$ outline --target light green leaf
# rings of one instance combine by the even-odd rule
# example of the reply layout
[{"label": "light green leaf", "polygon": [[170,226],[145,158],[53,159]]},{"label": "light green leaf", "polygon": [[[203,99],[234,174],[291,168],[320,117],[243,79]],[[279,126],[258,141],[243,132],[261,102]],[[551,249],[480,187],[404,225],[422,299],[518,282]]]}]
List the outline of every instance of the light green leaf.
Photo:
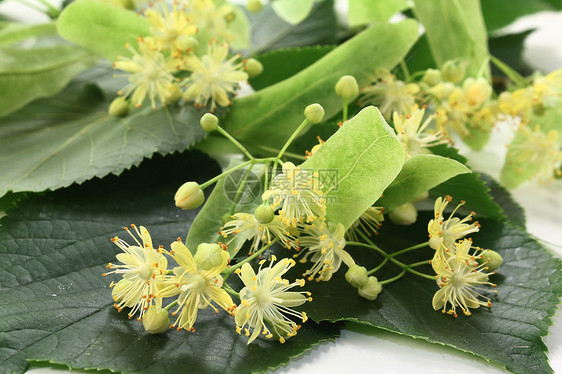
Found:
[{"label": "light green leaf", "polygon": [[394,24],[377,24],[344,43],[312,65],[290,78],[247,97],[235,99],[233,107],[223,122],[226,129],[239,140],[250,142],[260,139],[260,144],[279,148],[304,119],[303,111],[306,106],[315,102],[320,103],[324,108],[326,113],[325,118],[330,118],[342,109],[342,99],[334,93],[334,87],[338,79],[344,75],[353,75],[361,86],[366,84],[376,68],[392,68],[402,59],[417,38],[417,25],[412,19]]},{"label": "light green leaf", "polygon": [[[414,0],[415,5],[414,10],[415,15],[424,25],[430,48],[436,63],[440,67],[445,61],[458,58],[468,59],[470,63],[467,68],[467,76],[476,76],[488,59],[487,34],[483,19],[479,0]],[[489,76],[489,69],[484,69],[485,76]]]},{"label": "light green leaf", "polygon": [[401,171],[394,181],[384,190],[383,197],[377,201],[376,206],[382,206],[391,211],[395,208],[401,205],[411,201],[416,197],[434,187],[459,174],[470,173],[470,169],[455,160],[435,155],[418,155],[406,160]]},{"label": "light green leaf", "polygon": [[385,188],[393,181],[400,171],[404,162],[404,151],[393,130],[387,124],[376,107],[367,107],[347,122],[309,159],[302,164],[300,168],[318,171],[320,179],[324,182],[324,195],[327,207],[326,220],[341,223],[347,228],[369,207],[378,200]]},{"label": "light green leaf", "polygon": [[64,9],[57,22],[57,27],[60,35],[67,40],[96,52],[111,61],[115,61],[119,55],[128,56],[132,53],[126,47],[127,43],[135,44],[139,36],[149,35],[149,23],[145,18],[141,17],[133,11],[111,5],[104,2],[92,0],[81,0],[72,3]]},{"label": "light green leaf", "polygon": [[197,373],[223,374],[258,372],[277,367],[324,341],[332,341],[339,333],[337,325],[306,323],[295,337],[282,344],[272,339],[259,338],[247,346],[248,337],[236,333],[234,319],[222,310],[217,314],[211,307],[199,311],[194,333],[172,330],[159,335],[145,333],[141,323],[127,318],[126,312],[119,313],[114,308],[109,283],[120,278],[114,275],[100,276],[107,270],[105,266],[120,250],[108,239],[117,235],[128,241],[132,240],[120,227],[134,223],[146,226],[156,244],[168,246],[189,227],[195,213],[180,210],[173,205],[172,198],[176,189],[186,178],[197,180],[210,178],[218,169],[215,163],[207,157],[191,153],[147,161],[138,170],[128,171],[118,178],[113,176],[20,202],[19,208],[0,221],[0,287],[2,294],[0,302],[0,373],[22,373],[29,367],[29,361],[43,361],[75,368],[105,369],[117,372],[153,374],[190,372]]},{"label": "light green leaf", "polygon": [[6,23],[4,24],[0,22],[0,47],[9,46],[18,42],[22,41],[31,37],[51,35],[57,35],[56,23],[48,23],[32,25],[17,23]]},{"label": "light green leaf", "polygon": [[311,10],[313,6],[314,0],[301,0],[296,2],[293,0],[275,0],[272,4],[273,8],[279,17],[285,21],[291,24],[297,24],[301,22],[309,15]]},{"label": "light green leaf", "polygon": [[492,127],[492,123],[485,120],[476,122],[472,119],[466,126],[468,133],[462,137],[464,143],[474,150],[482,150],[488,143],[490,139],[491,135]]},{"label": "light green leaf", "polygon": [[[128,116],[121,118],[111,117],[106,110],[117,89],[111,72],[103,69],[88,71],[57,96],[40,100],[0,120],[0,174],[3,182],[0,187],[0,197],[8,191],[39,191],[63,187],[95,177],[102,177],[111,173],[118,174],[156,153],[166,154],[187,149],[206,135],[198,123],[202,113],[191,106],[173,105],[153,111],[149,106],[132,110]],[[103,85],[104,91],[91,82],[98,82]]]},{"label": "light green leaf", "polygon": [[392,16],[397,13],[409,8],[410,6],[406,0],[349,0],[348,19],[351,27],[361,26],[373,22],[386,22]]},{"label": "light green leaf", "polygon": [[47,97],[55,94],[65,87],[73,77],[93,64],[94,56],[88,51],[78,47],[66,45],[58,45],[46,48],[25,49],[9,48],[0,48],[0,87],[4,87],[0,92],[0,117],[19,109],[28,103],[38,98]]},{"label": "light green leaf", "polygon": [[234,19],[228,23],[228,29],[233,32],[235,36],[234,40],[230,44],[231,48],[238,50],[244,49],[250,47],[250,24],[245,12],[239,7],[233,5],[233,11]]}]

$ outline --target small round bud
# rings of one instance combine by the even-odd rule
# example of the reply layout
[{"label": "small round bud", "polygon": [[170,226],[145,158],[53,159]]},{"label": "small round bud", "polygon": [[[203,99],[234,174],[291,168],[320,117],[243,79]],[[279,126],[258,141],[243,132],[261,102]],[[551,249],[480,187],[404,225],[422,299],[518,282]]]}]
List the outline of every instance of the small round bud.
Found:
[{"label": "small round bud", "polygon": [[200,121],[201,126],[205,131],[210,132],[214,131],[217,129],[218,125],[218,118],[214,115],[210,113],[205,113],[202,117]]},{"label": "small round bud", "polygon": [[185,210],[195,209],[202,205],[205,199],[205,196],[198,183],[194,182],[186,182],[179,188],[174,197],[176,206]]},{"label": "small round bud", "polygon": [[315,103],[310,105],[306,107],[304,113],[305,117],[310,123],[315,124],[320,123],[322,120],[324,116],[324,111],[323,107],[319,104]]},{"label": "small round bud", "polygon": [[362,297],[370,301],[374,301],[378,296],[382,290],[382,287],[377,278],[373,276],[370,276],[366,285],[358,289],[358,294]]},{"label": "small round bud", "polygon": [[254,213],[255,217],[260,224],[266,224],[271,222],[274,218],[274,212],[272,208],[270,206],[260,205],[255,211]]},{"label": "small round bud", "polygon": [[346,280],[352,287],[357,288],[365,287],[367,285],[369,278],[367,274],[367,268],[354,264],[348,270],[345,275]]},{"label": "small round bud", "polygon": [[209,270],[214,267],[221,265],[223,261],[223,257],[229,255],[217,244],[201,243],[197,248],[197,250],[194,256],[194,261],[204,270]]},{"label": "small round bud", "polygon": [[410,225],[416,222],[417,216],[417,211],[415,207],[412,203],[406,203],[396,208],[389,213],[389,217],[394,224],[401,225]]},{"label": "small round bud", "polygon": [[120,281],[115,284],[112,290],[112,296],[115,302],[121,302],[123,298],[123,296],[122,292],[129,288],[132,283],[132,282],[126,279],[121,279]]},{"label": "small round bud", "polygon": [[197,50],[199,45],[199,43],[197,39],[193,37],[189,36],[191,37],[184,37],[180,39],[179,40],[179,46],[182,51],[189,51],[193,52]]},{"label": "small round bud", "polygon": [[430,192],[427,191],[423,192],[417,196],[412,200],[412,203],[415,203],[424,200],[429,197],[429,193]]},{"label": "small round bud", "polygon": [[178,84],[173,84],[168,92],[166,97],[166,101],[171,104],[173,104],[179,101],[182,97],[183,93],[181,89]]},{"label": "small round bud", "polygon": [[252,78],[259,75],[263,72],[263,65],[258,60],[251,58],[250,58],[246,60],[245,65],[245,69],[248,74],[249,77]]},{"label": "small round bud", "polygon": [[449,60],[444,63],[441,69],[444,80],[454,83],[460,82],[464,79],[466,71],[466,64],[458,61],[453,60]]},{"label": "small round bud", "polygon": [[111,103],[109,107],[108,111],[111,116],[118,117],[123,117],[127,115],[129,111],[130,107],[129,102],[123,98],[119,97],[116,97]]},{"label": "small round bud", "polygon": [[502,265],[503,261],[503,259],[501,255],[497,252],[492,250],[488,250],[483,252],[482,257],[477,261],[482,264],[484,263],[487,264],[488,270],[492,271],[498,268]]},{"label": "small round bud", "polygon": [[159,308],[155,305],[151,305],[145,313],[144,313],[142,321],[143,326],[148,333],[153,334],[157,334],[162,333],[169,329],[170,324],[169,311]]},{"label": "small round bud", "polygon": [[341,77],[338,81],[335,86],[335,90],[336,94],[344,99],[349,100],[354,99],[359,93],[359,87],[357,82],[355,78],[351,75],[347,75]]},{"label": "small round bud", "polygon": [[263,6],[261,0],[248,0],[246,5],[246,9],[251,12],[256,13],[262,10]]},{"label": "small round bud", "polygon": [[430,86],[434,86],[438,84],[442,81],[442,76],[441,71],[440,71],[436,69],[427,69],[423,76],[422,81],[429,85]]},{"label": "small round bud", "polygon": [[486,79],[482,78],[475,79],[473,78],[467,78],[463,84],[463,89],[465,93],[465,97],[468,104],[474,107],[479,107],[483,103],[490,98],[492,92],[492,88]]}]

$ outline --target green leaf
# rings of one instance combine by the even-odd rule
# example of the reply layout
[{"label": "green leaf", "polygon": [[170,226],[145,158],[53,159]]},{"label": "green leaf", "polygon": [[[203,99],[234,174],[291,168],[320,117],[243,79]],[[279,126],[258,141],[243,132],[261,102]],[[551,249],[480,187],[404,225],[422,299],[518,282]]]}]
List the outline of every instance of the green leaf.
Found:
[{"label": "green leaf", "polygon": [[315,102],[320,103],[325,109],[325,118],[330,118],[342,109],[342,99],[335,94],[334,87],[338,79],[344,75],[353,75],[361,86],[366,84],[376,68],[391,68],[402,59],[417,37],[417,25],[414,21],[408,20],[394,24],[378,24],[357,35],[294,76],[247,97],[235,99],[233,107],[223,122],[226,129],[239,140],[252,142],[260,138],[260,144],[280,148],[283,143],[303,120],[303,111],[306,106]]},{"label": "green leaf", "polygon": [[[467,68],[467,76],[476,76],[488,59],[487,34],[480,7],[480,0],[414,0],[415,5],[414,10],[415,15],[424,25],[430,48],[436,63],[440,67],[445,61],[458,58],[467,59],[471,62]],[[485,69],[485,76],[489,76],[489,69]]]},{"label": "green leaf", "polygon": [[410,6],[406,0],[349,0],[348,19],[351,27],[361,26],[373,22],[386,22],[392,16],[397,13],[409,8]]},{"label": "green leaf", "polygon": [[[561,262],[551,255],[525,232],[509,224],[481,219],[481,232],[473,237],[475,245],[496,250],[503,256],[504,263],[499,269],[499,275],[492,276],[492,281],[497,283],[498,294],[487,293],[492,299],[492,307],[475,309],[470,317],[460,315],[457,319],[432,309],[432,297],[438,288],[435,282],[411,275],[407,275],[398,281],[384,286],[382,292],[375,301],[368,301],[358,296],[356,291],[345,281],[342,270],[328,282],[308,283],[307,287],[312,293],[314,301],[306,305],[305,310],[315,321],[331,321],[348,320],[362,323],[416,338],[447,345],[463,351],[470,352],[503,366],[514,373],[522,374],[551,372],[545,353],[546,348],[540,337],[546,336],[562,292]],[[385,221],[376,239],[377,244],[392,252],[427,240],[427,223],[433,216],[433,212],[426,212],[419,215],[418,222],[411,227],[395,226]],[[350,253],[364,266],[374,267],[381,259],[358,248],[349,248]],[[431,258],[434,250],[427,248],[399,256],[400,260],[409,263]],[[386,267],[374,274],[381,280],[394,276],[399,270]],[[433,271],[428,267],[418,269],[429,274]]]},{"label": "green leaf", "polygon": [[80,0],[72,3],[65,8],[58,19],[57,26],[60,35],[67,40],[96,52],[111,61],[115,61],[119,55],[130,56],[131,52],[126,47],[127,43],[134,44],[139,36],[149,35],[149,22],[144,18],[139,16],[133,11],[114,6],[108,3],[92,0]]},{"label": "green leaf", "polygon": [[57,93],[64,88],[73,77],[93,64],[94,60],[91,53],[81,48],[67,45],[58,45],[46,48],[25,49],[9,48],[0,48],[0,87],[5,87],[0,92],[0,117],[19,109],[28,103],[38,98],[47,97]]},{"label": "green leaf", "polygon": [[383,197],[377,201],[377,206],[382,206],[391,211],[395,208],[412,200],[421,194],[455,176],[461,174],[470,173],[470,170],[462,164],[452,159],[434,155],[418,155],[406,160],[399,174],[393,182],[384,190]]},{"label": "green leaf", "polygon": [[296,47],[325,44],[335,44],[337,40],[336,36],[337,30],[337,21],[334,9],[333,0],[325,0],[315,3],[313,9],[305,20],[297,25],[293,25],[281,19],[275,12],[270,4],[266,5],[261,11],[256,14],[248,14],[251,26],[251,36],[253,48],[253,53],[257,54],[276,49]]},{"label": "green leaf", "polygon": [[264,69],[263,73],[249,80],[252,87],[256,91],[270,86],[283,80],[287,79],[306,68],[336,48],[332,46],[316,46],[310,47],[283,49],[272,51],[255,57],[262,63]]},{"label": "green leaf", "polygon": [[56,23],[49,23],[29,25],[18,23],[7,23],[3,26],[0,22],[0,47],[9,46],[29,38],[31,37],[53,35],[57,35]]},{"label": "green leaf", "polygon": [[509,25],[519,18],[524,16],[543,11],[550,11],[555,10],[553,6],[546,1],[538,0],[481,0],[480,2],[485,23],[489,33]]},{"label": "green leaf", "polygon": [[[407,55],[404,59],[410,72],[416,72],[432,68],[438,67],[435,62],[431,53],[426,34],[424,34],[418,39],[414,45],[410,50]],[[403,73],[401,68],[398,74]],[[406,78],[402,76],[402,78]]]},{"label": "green leaf", "polygon": [[476,150],[482,150],[488,143],[490,139],[493,124],[489,121],[483,120],[477,122],[473,119],[465,125],[468,131],[467,135],[462,136],[463,142],[468,145],[471,149]]},{"label": "green leaf", "polygon": [[277,0],[272,3],[272,6],[278,16],[285,21],[289,23],[294,25],[299,23],[303,21],[310,13],[313,6],[314,0],[301,0],[297,2],[290,0]]},{"label": "green leaf", "polygon": [[143,331],[142,325],[114,309],[109,284],[114,276],[101,277],[107,263],[120,251],[108,238],[125,234],[119,227],[133,222],[147,226],[155,243],[167,245],[186,231],[195,213],[182,211],[172,205],[172,195],[185,178],[200,180],[211,177],[217,170],[215,163],[194,153],[147,161],[137,170],[127,172],[118,178],[114,176],[29,199],[21,204],[20,208],[1,220],[0,235],[0,288],[2,292],[0,303],[0,373],[23,373],[29,365],[28,360],[67,365],[71,368],[105,369],[129,373],[183,373],[187,368],[194,373],[250,373],[277,367],[321,342],[334,339],[339,333],[335,325],[306,323],[296,337],[282,344],[274,340],[260,338],[248,346],[246,336],[236,334],[234,320],[222,310],[218,315],[210,308],[200,311],[195,333],[172,330],[160,335],[150,335]]},{"label": "green leaf", "polygon": [[480,179],[484,181],[490,190],[489,193],[497,204],[502,207],[503,213],[510,222],[523,229],[526,229],[526,217],[524,209],[514,200],[509,192],[495,180],[491,177],[485,174],[481,174]]},{"label": "green leaf", "polygon": [[379,198],[386,187],[393,181],[400,171],[404,162],[404,151],[394,132],[375,107],[370,106],[364,109],[358,114],[347,122],[309,159],[302,164],[302,168],[318,171],[320,178],[324,183],[323,191],[327,206],[326,219],[331,222],[340,222],[348,229],[361,214]]},{"label": "green leaf", "polygon": [[[63,92],[51,98],[40,100],[11,115],[0,120],[0,170],[3,180],[0,190],[0,197],[8,191],[39,191],[63,187],[95,177],[102,177],[111,173],[118,174],[134,165],[138,165],[144,157],[150,157],[155,153],[167,154],[186,149],[206,135],[198,123],[202,113],[191,106],[174,105],[156,110],[147,107],[133,110],[127,117],[119,118],[110,116],[106,110],[116,91],[119,81],[112,78],[111,71],[98,69],[86,72]],[[84,82],[99,82],[104,90],[93,84]]]}]

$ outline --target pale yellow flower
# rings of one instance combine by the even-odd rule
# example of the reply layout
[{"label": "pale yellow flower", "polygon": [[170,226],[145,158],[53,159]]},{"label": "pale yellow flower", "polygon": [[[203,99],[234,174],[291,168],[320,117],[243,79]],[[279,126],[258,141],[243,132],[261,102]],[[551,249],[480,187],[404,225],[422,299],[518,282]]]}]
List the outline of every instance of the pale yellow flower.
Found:
[{"label": "pale yellow flower", "polygon": [[191,44],[190,37],[197,33],[197,28],[189,19],[185,9],[185,5],[181,5],[177,2],[173,2],[171,11],[165,1],[159,1],[143,12],[151,26],[151,32],[157,43],[160,48],[169,50],[175,54],[188,51]]},{"label": "pale yellow flower", "polygon": [[235,37],[234,33],[228,29],[228,22],[233,18],[233,9],[231,5],[226,2],[218,6],[214,0],[191,0],[187,9],[190,21],[198,27],[201,33],[204,33],[207,38],[212,38],[220,40],[218,41],[231,43]]},{"label": "pale yellow flower", "polygon": [[384,207],[376,207],[372,206],[374,207],[370,207],[354,222],[346,233],[346,237],[352,241],[358,241],[358,236],[357,232],[361,230],[369,236],[376,235],[378,234],[378,230],[382,224],[384,220]]}]

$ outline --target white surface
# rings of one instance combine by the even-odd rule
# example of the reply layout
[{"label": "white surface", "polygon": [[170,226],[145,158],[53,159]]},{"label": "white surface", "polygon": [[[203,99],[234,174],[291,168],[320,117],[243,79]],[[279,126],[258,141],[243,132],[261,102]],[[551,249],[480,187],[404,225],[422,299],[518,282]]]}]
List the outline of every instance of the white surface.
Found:
[{"label": "white surface", "polygon": [[[476,357],[445,347],[374,329],[372,335],[365,335],[350,331],[342,331],[342,336],[334,343],[325,344],[315,348],[304,356],[278,371],[283,374],[296,374],[378,372],[387,374],[400,373],[443,374],[447,373],[470,374],[491,373],[506,373],[503,369],[494,366]],[[526,210],[528,231],[541,240],[560,256],[562,256],[562,237],[560,233],[562,218],[562,180],[549,185],[527,184],[513,191],[513,196]],[[516,23],[513,29],[523,30],[532,27],[539,27],[539,31],[528,38],[525,56],[534,66],[547,70],[553,70],[562,66],[562,46],[559,39],[562,34],[562,13],[548,13],[529,17]],[[496,177],[499,173],[509,133],[502,125],[494,130],[492,143],[483,152],[475,153],[469,151],[465,152],[475,170],[484,169]],[[554,372],[562,374],[562,316],[557,314],[554,319],[555,325],[550,328],[549,335],[544,340],[550,351],[549,356]],[[5,2],[0,5],[0,12],[21,17],[23,14],[26,21],[35,22],[40,19],[32,11],[13,3]],[[28,371],[33,374],[64,373],[64,370],[45,368],[39,368]]]}]

